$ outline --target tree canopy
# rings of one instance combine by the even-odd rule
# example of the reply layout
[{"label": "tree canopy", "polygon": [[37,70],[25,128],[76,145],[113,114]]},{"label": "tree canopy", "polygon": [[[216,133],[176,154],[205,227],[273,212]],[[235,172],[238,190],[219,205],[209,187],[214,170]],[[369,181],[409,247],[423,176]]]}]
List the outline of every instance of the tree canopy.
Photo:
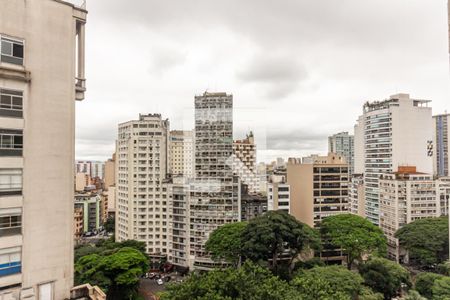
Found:
[{"label": "tree canopy", "polygon": [[236,266],[238,264],[241,254],[242,242],[241,240],[242,234],[248,224],[245,222],[238,222],[223,225],[218,228],[211,233],[205,246],[207,251],[211,253],[213,260],[224,260],[231,263]]},{"label": "tree canopy", "polygon": [[242,256],[256,262],[261,261],[269,262],[271,269],[276,271],[279,259],[283,256],[288,260],[289,267],[292,262],[298,255],[301,251],[311,248],[318,248],[320,244],[320,240],[317,232],[309,226],[298,221],[294,217],[283,211],[270,211],[252,220],[251,220],[245,228],[242,234]]},{"label": "tree canopy", "polygon": [[75,284],[81,284],[88,283],[97,285],[105,291],[108,299],[114,300],[119,299],[127,299],[136,293],[139,282],[139,278],[147,271],[149,262],[148,257],[144,254],[142,246],[143,243],[131,240],[120,243],[116,243],[111,241],[103,241],[96,247],[89,245],[85,245],[76,249],[75,276]]},{"label": "tree canopy", "polygon": [[388,300],[397,295],[401,289],[403,284],[407,287],[411,286],[409,273],[405,268],[394,262],[384,258],[377,257],[373,257],[366,262],[359,265],[359,271],[364,280],[365,284],[377,292],[383,293],[385,299]]},{"label": "tree canopy", "polygon": [[405,225],[396,232],[395,237],[399,239],[400,246],[407,250],[409,254],[410,262],[412,264],[422,268],[445,262],[448,258],[449,233],[448,230],[448,216],[435,218],[426,218],[417,220]]},{"label": "tree canopy", "polygon": [[324,295],[329,296],[333,296],[332,299],[356,299],[362,290],[363,278],[358,273],[350,271],[341,266],[325,266],[323,267],[317,267],[299,272],[296,278],[293,279],[292,283],[302,294],[306,294],[310,296],[310,299],[321,299]]},{"label": "tree canopy", "polygon": [[439,274],[426,272],[425,272],[418,274],[415,279],[415,288],[420,294],[421,295],[429,299],[431,299],[433,294],[432,289],[433,285],[436,280],[444,277],[445,276]]},{"label": "tree canopy", "polygon": [[233,299],[242,300],[249,300],[266,299],[281,300],[302,299],[295,296],[294,291],[286,282],[281,280],[266,269],[248,261],[239,269],[231,268],[221,270],[217,269],[203,274],[193,274],[187,280],[182,283],[168,285],[166,291],[161,294],[161,300],[183,300],[187,299],[198,300],[229,300]]},{"label": "tree canopy", "polygon": [[434,300],[449,300],[450,298],[450,277],[445,276],[434,281],[434,283],[432,287],[432,293],[433,297],[431,298]]},{"label": "tree canopy", "polygon": [[387,248],[386,243],[386,239],[380,228],[374,225],[369,221],[359,216],[351,214],[341,214],[339,215],[331,216],[324,219],[321,224],[321,233],[323,241],[328,241],[336,247],[343,249],[347,256],[347,265],[350,270],[355,260],[361,261],[363,255],[373,253],[380,255],[384,255]]}]

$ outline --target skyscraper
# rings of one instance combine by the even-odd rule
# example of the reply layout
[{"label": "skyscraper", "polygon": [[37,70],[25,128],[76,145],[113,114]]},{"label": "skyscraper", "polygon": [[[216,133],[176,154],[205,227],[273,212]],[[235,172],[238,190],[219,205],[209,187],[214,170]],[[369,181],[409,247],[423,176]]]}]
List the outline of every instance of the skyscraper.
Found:
[{"label": "skyscraper", "polygon": [[[431,100],[413,99],[407,94],[396,94],[386,100],[369,102],[365,103],[363,107],[363,115],[358,119],[358,123],[355,127],[355,144],[364,149],[355,149],[355,153],[363,153],[362,159],[358,154],[356,168],[359,172],[361,161],[363,165],[365,197],[365,213],[367,218],[375,224],[379,224],[379,178],[381,174],[391,173],[400,166],[414,165],[424,173],[432,173],[432,161],[431,154],[428,150],[432,143],[432,122],[431,107],[427,107]],[[358,140],[363,137],[363,141]]]},{"label": "skyscraper", "polygon": [[433,164],[434,174],[441,177],[444,176],[450,176],[449,170],[450,170],[449,150],[450,136],[450,132],[449,128],[450,122],[450,114],[444,114],[440,115],[433,116],[433,131],[434,129],[433,137],[434,141],[433,156]]},{"label": "skyscraper", "polygon": [[253,132],[250,132],[245,139],[239,140],[235,140],[233,143],[233,158],[229,160],[232,161],[234,174],[240,178],[243,184],[247,184],[249,192],[255,192],[259,190],[259,178],[257,174],[256,165],[256,144],[255,144]]},{"label": "skyscraper", "polygon": [[233,153],[233,96],[225,93],[206,93],[195,97],[195,183],[191,192],[190,201],[190,254],[193,258],[194,268],[210,268],[213,264],[204,248],[206,242],[211,232],[221,225],[238,221],[240,217],[239,196],[239,182],[237,177],[233,175],[232,169],[227,161]]},{"label": "skyscraper", "polygon": [[73,230],[74,168],[75,100],[83,100],[85,91],[84,62],[84,28],[88,12],[83,8],[60,0],[29,0],[25,1],[1,0],[0,16],[0,198],[0,299],[36,299],[43,300],[68,299],[73,285]]},{"label": "skyscraper", "polygon": [[341,132],[328,137],[328,153],[335,153],[344,157],[349,165],[349,173],[353,175],[354,169],[354,136],[349,134],[348,132]]},{"label": "skyscraper", "polygon": [[152,256],[166,256],[169,251],[170,216],[171,200],[167,196],[167,191],[162,181],[166,178],[168,166],[168,153],[169,121],[162,118],[160,114],[139,115],[139,120],[133,120],[119,124],[118,137],[116,144],[116,162],[117,166],[116,189],[116,240],[121,241],[129,239],[134,239],[145,242],[147,246],[147,252]]}]

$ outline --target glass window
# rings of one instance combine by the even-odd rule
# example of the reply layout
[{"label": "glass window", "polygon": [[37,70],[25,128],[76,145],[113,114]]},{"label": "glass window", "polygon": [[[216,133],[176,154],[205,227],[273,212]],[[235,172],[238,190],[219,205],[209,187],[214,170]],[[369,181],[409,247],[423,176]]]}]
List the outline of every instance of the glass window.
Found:
[{"label": "glass window", "polygon": [[2,37],[0,45],[1,45],[0,52],[1,50],[1,55],[0,57],[2,62],[10,63],[18,65],[23,65],[24,49],[23,42],[21,41]]},{"label": "glass window", "polygon": [[6,89],[0,89],[0,116],[7,117],[23,117],[23,92],[19,91],[12,90]]},{"label": "glass window", "polygon": [[7,195],[20,195],[22,192],[22,169],[0,169],[0,196]]},{"label": "glass window", "polygon": [[13,248],[8,248],[0,249],[0,277],[20,273],[21,271],[21,247],[11,247]]},{"label": "glass window", "polygon": [[22,156],[23,140],[23,130],[0,129],[0,156]]},{"label": "glass window", "polygon": [[20,208],[9,208],[7,209],[0,209],[0,236],[6,236],[18,234],[21,234],[22,218],[22,209]]}]

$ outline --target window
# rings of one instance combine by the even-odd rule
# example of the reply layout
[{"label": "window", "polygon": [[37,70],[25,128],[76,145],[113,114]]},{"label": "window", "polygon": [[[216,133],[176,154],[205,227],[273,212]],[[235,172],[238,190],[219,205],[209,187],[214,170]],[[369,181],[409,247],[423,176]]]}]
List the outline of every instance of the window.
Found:
[{"label": "window", "polygon": [[2,276],[6,276],[19,273],[21,272],[21,247],[12,247],[14,248],[10,248],[0,249],[0,277]]},{"label": "window", "polygon": [[0,197],[6,195],[21,195],[22,193],[22,169],[0,169]]},{"label": "window", "polygon": [[21,41],[11,39],[3,37],[1,37],[0,50],[1,54],[0,59],[1,62],[4,62],[19,65],[23,65],[24,49],[23,42]]},{"label": "window", "polygon": [[8,208],[6,209],[0,209],[0,237],[4,236],[8,236],[12,235],[21,234],[22,222],[22,208]]},{"label": "window", "polygon": [[23,115],[23,94],[21,91],[17,91],[6,89],[0,89],[0,116],[11,117],[17,117],[21,118]]},{"label": "window", "polygon": [[23,138],[23,130],[0,129],[0,156],[22,156]]}]

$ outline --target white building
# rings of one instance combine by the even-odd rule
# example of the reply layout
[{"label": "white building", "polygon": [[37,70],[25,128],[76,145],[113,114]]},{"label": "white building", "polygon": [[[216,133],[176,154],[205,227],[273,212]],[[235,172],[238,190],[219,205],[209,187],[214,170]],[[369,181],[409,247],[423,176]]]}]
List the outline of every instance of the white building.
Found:
[{"label": "white building", "polygon": [[341,132],[328,137],[328,153],[335,153],[344,156],[346,161],[349,165],[349,171],[350,175],[354,173],[354,136],[349,134],[348,132]]},{"label": "white building", "polygon": [[403,261],[405,254],[400,249],[398,240],[394,236],[397,230],[403,226],[415,220],[430,217],[437,217],[448,213],[448,204],[446,201],[446,196],[448,192],[448,184],[439,180],[433,179],[433,175],[417,172],[415,167],[399,167],[397,172],[382,175],[379,182],[380,188],[380,226],[388,240],[388,253],[390,257],[398,262]]},{"label": "white building", "polygon": [[147,115],[140,115],[138,120],[133,120],[119,124],[118,137],[116,144],[116,240],[121,241],[132,239],[145,242],[147,246],[147,252],[154,256],[166,256],[169,252],[170,231],[169,226],[171,215],[170,209],[171,203],[167,196],[167,188],[163,185],[163,181],[166,177],[168,168],[168,154],[169,120],[163,120],[159,114],[149,114]]},{"label": "white building", "polygon": [[194,139],[193,132],[191,131],[172,130],[170,133],[169,142],[169,173],[175,176],[182,176],[186,178],[194,178]]},{"label": "white building", "polygon": [[104,179],[105,167],[105,163],[101,161],[85,161],[77,160],[75,164],[75,169],[76,173],[83,173],[87,174],[92,178],[99,177],[97,178]]},{"label": "white building", "polygon": [[350,213],[361,216],[361,217],[365,217],[365,201],[364,182],[364,178],[362,174],[355,174],[350,178],[349,189],[349,209]]},{"label": "white building", "polygon": [[438,176],[450,176],[449,170],[450,170],[449,150],[450,146],[450,114],[443,114],[439,115],[433,116],[433,136],[434,146],[432,150],[433,154],[433,164],[434,174]]},{"label": "white building", "polygon": [[84,29],[87,13],[85,9],[59,0],[2,0],[0,6],[0,96],[1,100],[0,117],[0,299],[25,299],[56,300],[69,298],[73,282],[73,231],[74,167],[75,101],[84,99],[85,86],[84,69]]},{"label": "white building", "polygon": [[285,183],[278,182],[276,183],[267,183],[267,211],[276,210],[286,211],[284,212],[290,213],[290,189],[289,185]]},{"label": "white building", "polygon": [[[367,102],[363,107],[363,115],[358,119],[358,123],[355,129],[355,145],[364,147],[363,151],[354,149],[357,156],[357,162],[355,166],[355,172],[359,172],[361,160],[360,153],[363,153],[364,169],[363,169],[365,189],[365,213],[367,218],[375,224],[379,224],[379,185],[378,180],[380,175],[393,172],[398,166],[407,165],[416,165],[418,169],[426,173],[432,173],[432,159],[430,154],[427,150],[432,143],[432,122],[431,107],[427,107],[430,100],[413,99],[407,94],[398,94],[382,101]],[[360,131],[364,132],[364,142],[360,141],[361,136]]]}]

